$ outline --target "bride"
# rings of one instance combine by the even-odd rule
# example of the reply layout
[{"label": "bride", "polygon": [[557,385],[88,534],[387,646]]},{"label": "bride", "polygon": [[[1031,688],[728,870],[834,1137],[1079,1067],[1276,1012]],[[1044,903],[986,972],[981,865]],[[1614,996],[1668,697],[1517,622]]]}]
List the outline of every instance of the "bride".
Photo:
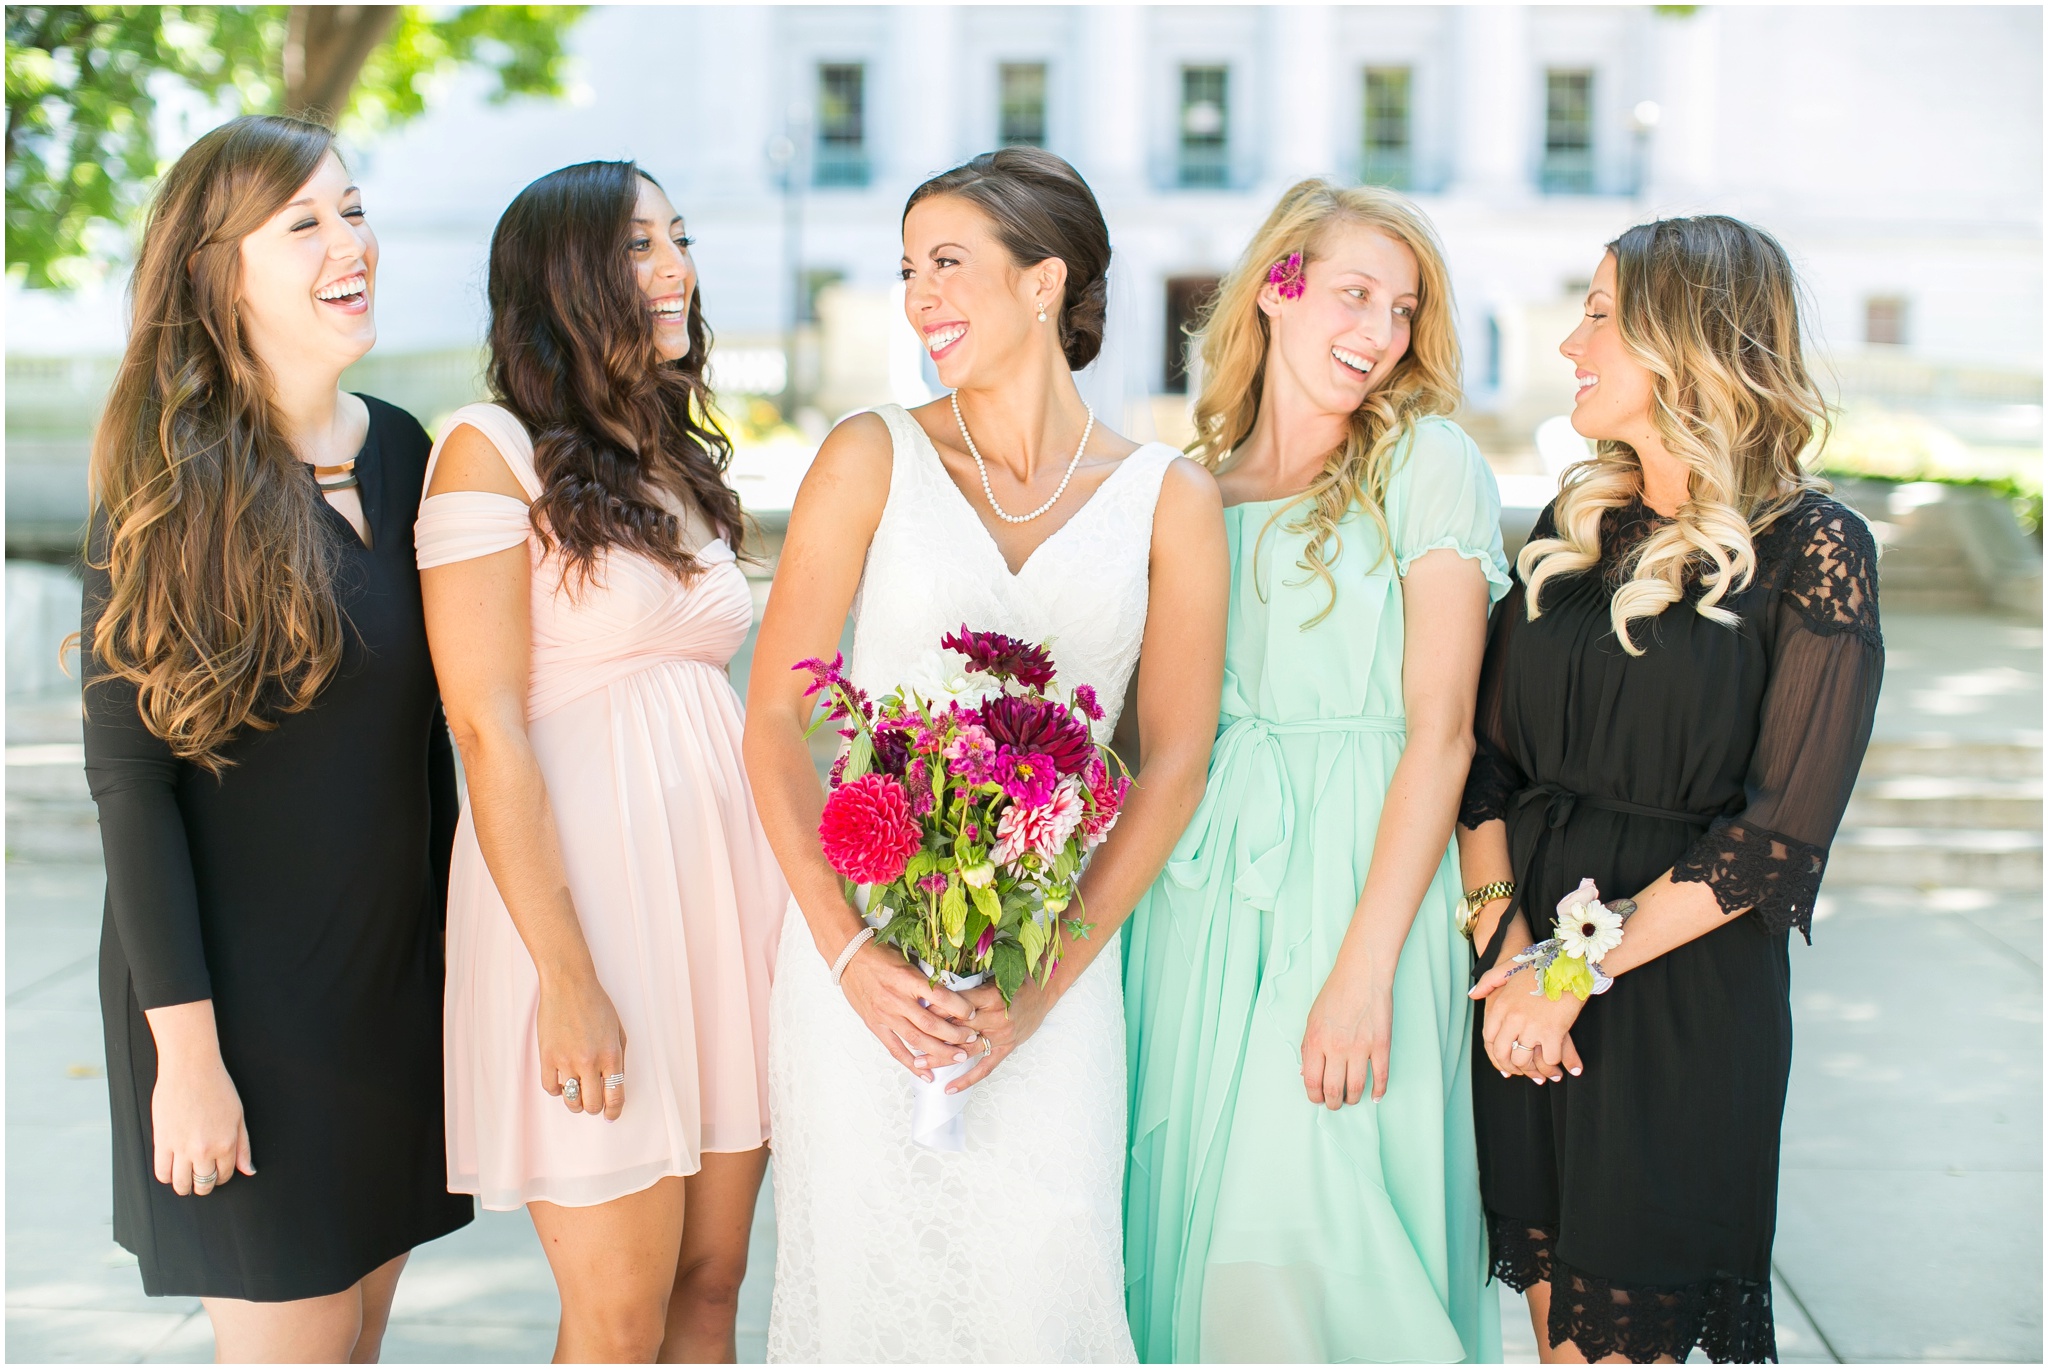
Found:
[{"label": "bride", "polygon": [[[1067,163],[1041,150],[1009,147],[927,181],[909,199],[903,225],[905,308],[953,396],[910,412],[894,405],[844,420],[825,441],[800,489],[754,657],[744,751],[758,806],[802,917],[786,918],[770,1006],[769,1083],[778,1252],[767,1356],[778,1361],[1129,1361],[1120,1233],[1126,1077],[1117,928],[1160,869],[1199,801],[1217,719],[1229,574],[1219,492],[1207,472],[1162,443],[1139,446],[1108,430],[1084,404],[1072,376],[1100,350],[1110,246],[1095,196]],[[1131,798],[1080,884],[1092,936],[1073,942],[1045,990],[1027,982],[1007,1011],[993,986],[956,993],[933,986],[895,951],[867,940],[818,844],[822,792],[802,732],[812,708],[797,661],[834,655],[850,607],[854,618],[848,674],[871,697],[928,674],[941,636],[964,625],[1050,645],[1062,686],[1092,685],[1110,715],[1097,725],[1106,740],[1135,666],[1141,742]],[[964,1152],[924,1149],[909,1136],[916,1078],[969,1059]]]}]

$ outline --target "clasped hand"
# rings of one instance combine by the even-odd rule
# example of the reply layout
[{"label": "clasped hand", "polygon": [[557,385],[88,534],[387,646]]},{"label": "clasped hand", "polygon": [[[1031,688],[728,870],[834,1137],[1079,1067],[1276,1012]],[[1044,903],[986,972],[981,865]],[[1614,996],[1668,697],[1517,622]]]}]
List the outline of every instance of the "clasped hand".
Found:
[{"label": "clasped hand", "polygon": [[1537,975],[1532,971],[1518,972],[1503,950],[1502,961],[1485,974],[1468,996],[1485,1002],[1483,1042],[1489,1059],[1504,1077],[1523,1075],[1540,1084],[1560,1081],[1565,1071],[1577,1077],[1584,1068],[1569,1032],[1585,1004],[1569,991],[1553,1001],[1539,992],[1532,993]]},{"label": "clasped hand", "polygon": [[858,951],[842,976],[841,987],[862,1021],[898,1062],[928,1084],[936,1067],[972,1062],[972,1069],[948,1085],[948,1092],[957,1093],[981,1081],[1039,1028],[1050,1005],[1051,995],[1029,980],[1007,1006],[993,984],[958,992],[932,984],[898,952],[871,943]]}]

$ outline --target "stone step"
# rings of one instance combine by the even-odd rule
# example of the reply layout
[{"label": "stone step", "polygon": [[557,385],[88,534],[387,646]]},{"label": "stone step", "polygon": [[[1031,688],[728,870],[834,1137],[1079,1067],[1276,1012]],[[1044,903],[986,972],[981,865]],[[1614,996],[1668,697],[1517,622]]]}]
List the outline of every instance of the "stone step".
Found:
[{"label": "stone step", "polygon": [[2026,779],[1992,779],[1947,775],[1906,775],[1860,780],[1850,802],[1844,822],[1852,826],[1957,829],[2006,829],[2038,832],[2042,828],[2043,808],[2042,785],[2038,777]]},{"label": "stone step", "polygon": [[2005,829],[1946,829],[1907,827],[1855,826],[1840,830],[1830,852],[1827,874],[1830,883],[1923,887],[1956,886],[2000,889],[2039,890],[2042,877],[2042,844],[2040,832]]},{"label": "stone step", "polygon": [[6,747],[6,861],[65,862],[98,860],[102,854],[96,805],[92,801],[84,773],[82,746],[74,742],[11,744]]},{"label": "stone step", "polygon": [[1959,741],[1939,735],[1905,739],[1872,741],[1860,771],[1859,788],[1875,779],[1910,776],[1932,776],[2007,780],[2040,779],[2043,769],[2043,748],[2038,742]]}]

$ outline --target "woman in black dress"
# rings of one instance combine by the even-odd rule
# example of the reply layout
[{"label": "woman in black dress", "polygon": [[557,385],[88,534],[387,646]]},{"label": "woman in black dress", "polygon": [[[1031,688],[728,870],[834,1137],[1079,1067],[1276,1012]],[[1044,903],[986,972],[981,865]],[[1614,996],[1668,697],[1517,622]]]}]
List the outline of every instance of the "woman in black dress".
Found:
[{"label": "woman in black dress", "polygon": [[456,806],[452,763],[425,640],[411,533],[429,442],[402,410],[338,391],[340,373],[372,346],[376,242],[328,130],[299,120],[246,117],[203,136],[167,174],[151,212],[134,278],[132,338],[97,436],[83,634],[86,767],[100,816],[108,879],[100,977],[113,1123],[114,1237],[138,1256],[146,1293],[202,1297],[222,1360],[375,1360],[399,1271],[410,1248],[468,1223],[472,1204],[445,1191],[440,1038],[442,906]]},{"label": "woman in black dress", "polygon": [[[1800,453],[1825,432],[1825,408],[1801,361],[1795,280],[1783,250],[1766,234],[1729,218],[1707,217],[1640,225],[1610,245],[1564,353],[1578,368],[1574,428],[1599,444],[1539,520],[1492,626],[1477,715],[1478,748],[1461,817],[1460,860],[1478,917],[1480,1027],[1493,1068],[1473,1072],[1481,1175],[1496,1275],[1527,1294],[1546,1362],[1682,1360],[1696,1344],[1718,1362],[1775,1359],[1770,1277],[1781,1119],[1791,1056],[1788,933],[1808,933],[1825,860],[1870,735],[1883,664],[1870,531],[1801,470]],[[1611,910],[1556,912],[1590,878]]]}]

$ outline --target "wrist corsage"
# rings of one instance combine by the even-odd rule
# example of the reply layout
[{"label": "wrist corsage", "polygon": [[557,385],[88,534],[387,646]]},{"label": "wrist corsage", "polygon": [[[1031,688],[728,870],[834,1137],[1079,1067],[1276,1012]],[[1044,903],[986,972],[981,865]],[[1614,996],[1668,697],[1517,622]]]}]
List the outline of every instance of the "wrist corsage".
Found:
[{"label": "wrist corsage", "polygon": [[1621,944],[1624,924],[1637,908],[1633,901],[1625,898],[1602,904],[1595,880],[1588,878],[1557,904],[1556,935],[1525,949],[1513,958],[1515,971],[1528,966],[1536,970],[1537,986],[1533,991],[1555,1002],[1567,991],[1581,1000],[1606,991],[1614,981],[1600,969],[1603,958]]}]

